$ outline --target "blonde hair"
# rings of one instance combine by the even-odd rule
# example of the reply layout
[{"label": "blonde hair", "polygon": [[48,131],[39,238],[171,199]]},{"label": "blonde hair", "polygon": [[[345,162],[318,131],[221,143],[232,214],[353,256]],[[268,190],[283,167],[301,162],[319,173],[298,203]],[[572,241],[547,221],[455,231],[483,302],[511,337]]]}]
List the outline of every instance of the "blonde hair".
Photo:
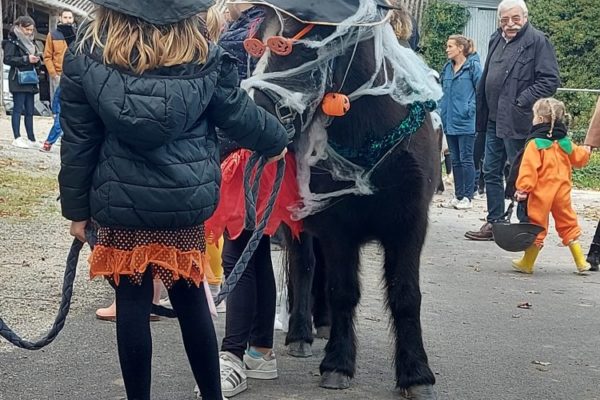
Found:
[{"label": "blonde hair", "polygon": [[390,23],[393,29],[398,40],[407,40],[411,37],[413,29],[413,23],[409,13],[402,5],[399,0],[391,0],[390,4],[398,9],[394,9],[391,14]]},{"label": "blonde hair", "polygon": [[102,49],[103,63],[127,68],[138,74],[160,67],[165,67],[191,63],[202,64],[206,62],[208,51],[208,42],[202,34],[202,20],[196,16],[168,25],[161,26],[152,24],[137,18],[100,6],[94,11],[95,18],[84,29],[80,37],[79,52],[83,52],[84,47],[89,44],[92,52],[95,46]]},{"label": "blonde hair", "polygon": [[462,46],[463,48],[463,53],[465,57],[466,57],[476,52],[476,48],[475,44],[473,40],[463,35],[453,35],[449,36],[448,40],[453,40],[456,44],[458,46]]},{"label": "blonde hair", "polygon": [[569,114],[566,111],[565,103],[554,98],[543,98],[536,101],[533,107],[533,112],[535,117],[541,117],[545,123],[551,123],[550,133],[552,133],[555,125],[558,122],[568,125],[570,118]]},{"label": "blonde hair", "polygon": [[219,6],[215,5],[208,9],[206,16],[206,24],[210,40],[217,43],[223,31],[223,28],[225,24],[225,18],[223,12]]}]

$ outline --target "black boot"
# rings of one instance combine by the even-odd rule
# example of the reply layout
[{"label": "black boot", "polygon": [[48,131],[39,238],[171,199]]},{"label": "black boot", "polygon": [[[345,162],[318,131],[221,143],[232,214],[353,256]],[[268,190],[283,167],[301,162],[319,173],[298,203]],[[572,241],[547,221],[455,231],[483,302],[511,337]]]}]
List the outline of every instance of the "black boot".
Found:
[{"label": "black boot", "polygon": [[591,271],[597,271],[599,270],[600,258],[600,243],[592,243],[588,254],[586,260],[591,266],[590,272]]}]

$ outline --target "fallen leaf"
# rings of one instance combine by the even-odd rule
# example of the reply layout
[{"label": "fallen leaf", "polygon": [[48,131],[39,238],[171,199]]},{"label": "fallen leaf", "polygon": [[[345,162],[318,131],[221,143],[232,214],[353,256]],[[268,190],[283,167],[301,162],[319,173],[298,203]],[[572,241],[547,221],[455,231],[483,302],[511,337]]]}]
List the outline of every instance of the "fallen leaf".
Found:
[{"label": "fallen leaf", "polygon": [[519,318],[521,317],[521,314],[514,314],[513,313],[512,318],[516,318],[514,319]]},{"label": "fallen leaf", "polygon": [[523,309],[530,309],[532,308],[532,304],[528,302],[521,302],[523,303],[519,303],[517,307]]},{"label": "fallen leaf", "polygon": [[528,294],[541,294],[541,292],[534,290],[529,290],[524,293]]}]

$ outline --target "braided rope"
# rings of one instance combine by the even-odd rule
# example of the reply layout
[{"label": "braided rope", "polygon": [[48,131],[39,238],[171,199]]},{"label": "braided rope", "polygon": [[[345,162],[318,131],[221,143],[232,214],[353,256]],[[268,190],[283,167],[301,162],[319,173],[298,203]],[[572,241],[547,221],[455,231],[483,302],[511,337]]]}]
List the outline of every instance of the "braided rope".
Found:
[{"label": "braided rope", "polygon": [[[234,289],[243,274],[261,239],[274,207],[283,179],[285,168],[285,159],[281,159],[277,165],[277,171],[272,193],[269,198],[263,217],[256,227],[242,254],[220,291],[215,301],[215,305],[219,305]],[[246,165],[244,181],[246,194],[246,215],[253,215],[255,219],[247,222],[252,222],[252,226],[255,224],[257,207],[256,201],[258,192],[258,188],[261,174],[266,162],[265,158],[258,159],[258,156],[253,154]],[[252,177],[252,172],[253,166],[258,162],[257,172]],[[250,186],[253,190],[249,191]]]},{"label": "braided rope", "polygon": [[[0,318],[0,336],[4,338],[17,347],[28,350],[38,350],[52,343],[64,327],[70,307],[79,256],[84,243],[78,240],[74,239],[68,254],[65,272],[63,280],[62,295],[59,311],[51,328],[44,337],[34,342],[23,339],[18,335]],[[216,304],[220,304],[232,291],[243,274],[261,239],[275,204],[283,179],[285,168],[285,160],[283,159],[278,162],[275,182],[262,219],[255,230],[243,253],[217,297]],[[265,158],[260,157],[257,153],[253,153],[246,166],[244,180],[247,219],[247,229],[253,229],[256,223],[257,201],[262,173],[267,162]],[[169,318],[175,318],[176,314],[174,310],[161,306],[153,305],[152,310],[154,314]],[[97,230],[89,224],[86,228],[86,240],[92,250],[97,240]],[[256,165],[256,173],[252,173]]]},{"label": "braided rope", "polygon": [[[29,350],[38,350],[53,342],[65,325],[66,318],[69,313],[77,265],[79,259],[79,255],[84,243],[77,239],[74,239],[68,255],[64,277],[62,291],[62,297],[58,313],[54,322],[51,328],[45,336],[37,341],[33,342],[23,339],[9,328],[4,321],[0,317],[0,335],[17,347]],[[86,230],[86,237],[91,248],[96,243],[96,232],[91,228]]]}]

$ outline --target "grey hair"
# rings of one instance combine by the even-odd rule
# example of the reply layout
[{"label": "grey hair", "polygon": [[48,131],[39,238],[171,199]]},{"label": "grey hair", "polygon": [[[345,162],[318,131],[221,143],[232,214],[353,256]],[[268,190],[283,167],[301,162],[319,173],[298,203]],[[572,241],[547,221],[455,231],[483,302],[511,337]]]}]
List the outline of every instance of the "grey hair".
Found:
[{"label": "grey hair", "polygon": [[525,16],[528,16],[528,9],[526,4],[524,0],[503,0],[498,6],[498,18],[500,18],[502,11],[503,11],[516,7],[520,7],[523,11]]}]

